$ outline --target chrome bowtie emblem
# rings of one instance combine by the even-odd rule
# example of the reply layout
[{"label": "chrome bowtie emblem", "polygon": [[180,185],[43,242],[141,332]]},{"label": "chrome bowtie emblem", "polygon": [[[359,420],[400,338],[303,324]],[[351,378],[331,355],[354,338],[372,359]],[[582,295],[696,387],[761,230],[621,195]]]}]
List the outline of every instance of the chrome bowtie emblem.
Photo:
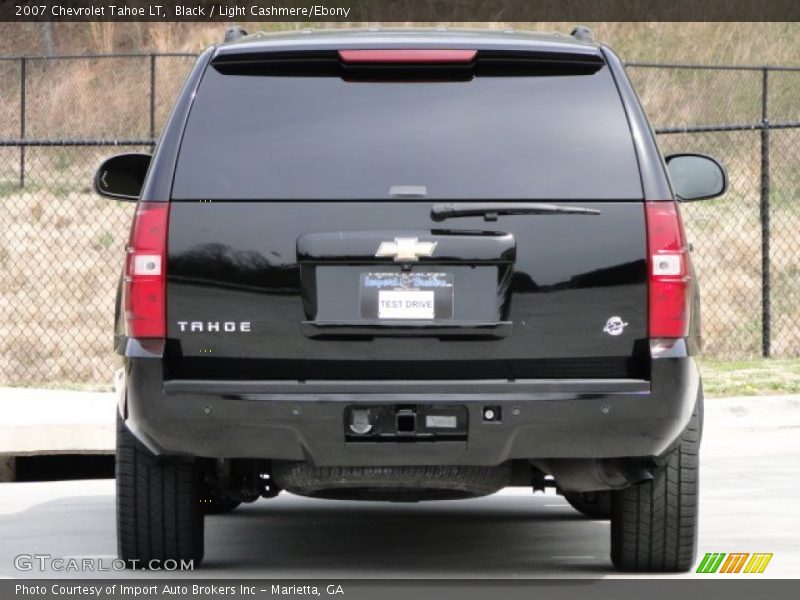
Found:
[{"label": "chrome bowtie emblem", "polygon": [[618,336],[622,334],[624,330],[628,323],[623,321],[619,316],[613,316],[609,318],[603,330],[606,333],[613,336]]},{"label": "chrome bowtie emblem", "polygon": [[419,257],[431,257],[438,242],[421,242],[416,238],[395,238],[394,242],[382,242],[379,247],[375,255],[377,257],[387,257],[392,256],[396,262],[414,262],[418,261]]}]

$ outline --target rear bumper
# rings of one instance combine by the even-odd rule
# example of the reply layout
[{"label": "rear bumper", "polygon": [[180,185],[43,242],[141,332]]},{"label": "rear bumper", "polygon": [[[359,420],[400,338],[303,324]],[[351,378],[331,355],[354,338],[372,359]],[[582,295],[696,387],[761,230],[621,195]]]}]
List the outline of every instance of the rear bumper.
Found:
[{"label": "rear bumper", "polygon": [[[652,359],[651,381],[634,380],[574,379],[506,381],[370,381],[348,382],[202,381],[162,380],[162,361],[157,358],[126,358],[126,423],[133,433],[154,452],[161,454],[210,457],[309,460],[319,466],[464,465],[497,465],[509,459],[652,457],[664,453],[688,423],[697,397],[699,378],[696,363],[691,356]],[[375,404],[455,404],[468,408],[467,441],[345,442],[344,408],[358,403]],[[502,422],[484,422],[482,412],[487,405],[502,407]]]}]

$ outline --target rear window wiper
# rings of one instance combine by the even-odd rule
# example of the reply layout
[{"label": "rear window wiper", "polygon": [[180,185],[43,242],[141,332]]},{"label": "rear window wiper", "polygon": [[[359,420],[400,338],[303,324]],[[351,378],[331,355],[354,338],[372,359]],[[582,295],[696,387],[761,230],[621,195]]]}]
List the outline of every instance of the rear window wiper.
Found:
[{"label": "rear window wiper", "polygon": [[543,203],[530,203],[518,202],[498,203],[446,203],[434,204],[431,210],[431,218],[435,221],[441,221],[452,218],[479,216],[483,216],[485,221],[496,221],[499,215],[546,215],[563,214],[586,215],[599,215],[602,211],[576,206],[566,206]]}]

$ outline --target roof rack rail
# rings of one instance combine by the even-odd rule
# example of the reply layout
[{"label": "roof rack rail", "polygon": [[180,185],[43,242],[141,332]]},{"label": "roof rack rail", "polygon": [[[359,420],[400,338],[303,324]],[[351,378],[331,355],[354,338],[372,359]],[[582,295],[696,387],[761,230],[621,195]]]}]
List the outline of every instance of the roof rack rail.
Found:
[{"label": "roof rack rail", "polygon": [[234,41],[244,36],[248,35],[246,30],[239,26],[234,26],[229,28],[225,31],[224,38],[224,42],[229,42]]},{"label": "roof rack rail", "polygon": [[594,34],[592,30],[586,26],[578,25],[571,31],[570,35],[576,39],[576,40],[592,42],[594,41]]}]

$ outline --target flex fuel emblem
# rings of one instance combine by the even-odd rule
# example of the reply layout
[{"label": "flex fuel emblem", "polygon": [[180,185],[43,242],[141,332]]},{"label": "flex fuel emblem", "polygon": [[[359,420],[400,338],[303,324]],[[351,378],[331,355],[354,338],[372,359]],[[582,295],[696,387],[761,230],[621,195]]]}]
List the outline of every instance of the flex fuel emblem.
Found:
[{"label": "flex fuel emblem", "polygon": [[613,316],[609,318],[603,330],[606,333],[612,336],[618,336],[622,334],[624,330],[628,323],[623,321],[619,316]]}]

